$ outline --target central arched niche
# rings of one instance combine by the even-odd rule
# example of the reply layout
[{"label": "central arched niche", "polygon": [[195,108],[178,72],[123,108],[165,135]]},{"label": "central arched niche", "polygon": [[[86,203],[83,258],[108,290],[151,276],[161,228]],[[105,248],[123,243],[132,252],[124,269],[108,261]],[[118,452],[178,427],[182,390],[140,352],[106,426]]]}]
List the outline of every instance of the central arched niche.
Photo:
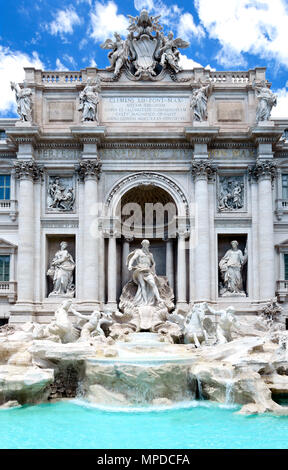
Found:
[{"label": "central arched niche", "polygon": [[[118,203],[115,216],[121,220],[121,231],[122,237],[118,241],[122,254],[122,267],[121,280],[118,286],[118,294],[119,296],[124,285],[132,275],[127,270],[125,261],[127,253],[141,246],[141,241],[145,238],[150,241],[150,249],[155,259],[157,275],[167,276],[167,244],[170,243],[170,252],[176,252],[176,242],[177,220],[178,213],[177,206],[172,196],[165,190],[155,184],[141,184],[141,183],[124,193]],[[173,261],[176,258],[171,254]]]},{"label": "central arched niche", "polygon": [[133,237],[138,238],[159,239],[175,237],[177,217],[177,206],[172,196],[162,188],[153,184],[141,184],[130,189],[122,196],[118,205],[117,215],[121,221],[121,229],[123,236],[129,238]]}]

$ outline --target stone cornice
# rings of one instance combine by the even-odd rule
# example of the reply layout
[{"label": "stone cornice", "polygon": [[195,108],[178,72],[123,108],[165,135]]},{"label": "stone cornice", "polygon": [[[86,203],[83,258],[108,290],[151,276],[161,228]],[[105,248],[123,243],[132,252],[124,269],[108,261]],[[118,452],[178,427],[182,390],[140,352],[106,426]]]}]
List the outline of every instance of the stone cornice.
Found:
[{"label": "stone cornice", "polygon": [[16,161],[15,166],[14,164],[15,174],[17,179],[31,179],[34,181],[41,180],[43,175],[43,168],[36,164],[34,160],[24,160],[22,161]]},{"label": "stone cornice", "polygon": [[203,160],[193,160],[192,163],[191,168],[192,174],[194,178],[201,179],[213,179],[217,170],[217,169],[216,165],[212,164],[209,160]]},{"label": "stone cornice", "polygon": [[22,125],[17,126],[17,124],[15,127],[6,129],[6,133],[8,138],[10,138],[12,142],[14,142],[19,145],[20,144],[28,144],[35,145],[36,141],[40,138],[40,134],[39,127],[37,126],[26,126]]},{"label": "stone cornice", "polygon": [[186,142],[180,143],[151,143],[142,142],[138,143],[126,142],[112,143],[114,142],[108,143],[104,142],[99,145],[99,148],[110,149],[128,149],[132,148],[137,149],[135,148],[152,149],[191,149],[191,145],[190,144]]},{"label": "stone cornice", "polygon": [[283,133],[283,130],[278,128],[272,125],[270,126],[262,126],[250,128],[249,134],[257,144],[264,143],[268,143],[272,144],[278,142],[278,141],[281,137]]},{"label": "stone cornice", "polygon": [[90,178],[95,179],[99,179],[100,177],[101,170],[102,164],[99,159],[92,160],[86,159],[81,161],[80,161],[78,165],[76,165],[76,170],[78,173],[81,180],[84,180]]},{"label": "stone cornice", "polygon": [[79,140],[82,143],[92,143],[99,144],[106,134],[106,128],[102,126],[98,126],[94,125],[93,128],[90,123],[89,127],[86,125],[79,126],[70,128],[71,133],[75,139]]},{"label": "stone cornice", "polygon": [[273,181],[276,176],[277,168],[275,162],[271,160],[263,161],[258,160],[255,165],[249,168],[248,170],[249,178],[256,180],[263,179],[270,179]]},{"label": "stone cornice", "polygon": [[219,132],[219,128],[214,128],[210,126],[207,125],[207,127],[201,126],[190,127],[186,127],[184,130],[185,135],[187,140],[192,144],[198,143],[203,144],[207,144],[209,143],[216,138]]}]

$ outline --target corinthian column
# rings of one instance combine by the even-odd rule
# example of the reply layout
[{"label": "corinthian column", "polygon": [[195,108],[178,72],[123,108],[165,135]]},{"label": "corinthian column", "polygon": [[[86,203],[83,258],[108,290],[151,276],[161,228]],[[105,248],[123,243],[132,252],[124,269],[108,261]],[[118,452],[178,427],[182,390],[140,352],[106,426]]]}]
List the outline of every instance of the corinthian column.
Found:
[{"label": "corinthian column", "polygon": [[117,308],[117,303],[116,299],[117,295],[117,266],[118,262],[117,257],[117,250],[116,239],[118,235],[118,232],[114,231],[109,232],[108,251],[108,304],[113,311]]},{"label": "corinthian column", "polygon": [[178,238],[177,261],[177,306],[180,307],[182,305],[187,303],[186,292],[187,287],[186,276],[186,239],[189,235],[189,231],[183,230],[178,230]]},{"label": "corinthian column", "polygon": [[98,159],[92,160],[87,159],[80,162],[78,169],[79,176],[84,182],[84,217],[83,246],[83,302],[91,304],[99,301],[99,292],[98,288],[99,284],[98,270],[99,262],[98,256],[99,252],[98,246],[99,248],[98,213],[98,181],[101,169],[101,164]]},{"label": "corinthian column", "polygon": [[192,162],[192,173],[194,177],[195,185],[195,261],[194,265],[195,271],[195,300],[200,301],[205,301],[210,300],[210,272],[211,268],[210,257],[209,220],[209,209],[208,186],[208,178],[212,178],[216,172],[216,168],[208,161],[204,160],[196,160]]},{"label": "corinthian column", "polygon": [[259,290],[260,300],[265,300],[270,299],[275,296],[275,281],[274,258],[274,232],[273,215],[272,192],[272,182],[276,173],[276,166],[274,162],[270,160],[258,160],[255,166],[250,171],[250,176],[258,181],[258,206],[259,210],[258,217],[258,223],[259,231],[258,235],[259,265]]},{"label": "corinthian column", "polygon": [[18,214],[19,232],[18,261],[17,275],[18,289],[18,303],[33,303],[34,299],[34,187],[33,182],[40,179],[42,175],[42,171],[32,159],[27,161],[20,161],[15,163],[15,172],[16,176],[19,180]]}]

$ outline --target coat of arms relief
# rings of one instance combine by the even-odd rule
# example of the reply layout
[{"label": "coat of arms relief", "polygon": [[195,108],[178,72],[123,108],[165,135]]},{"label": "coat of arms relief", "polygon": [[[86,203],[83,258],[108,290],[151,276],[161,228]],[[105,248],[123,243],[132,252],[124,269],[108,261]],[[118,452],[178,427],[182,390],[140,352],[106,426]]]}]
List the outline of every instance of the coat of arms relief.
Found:
[{"label": "coat of arms relief", "polygon": [[114,33],[115,40],[108,39],[100,46],[104,49],[111,49],[108,56],[111,65],[106,68],[112,72],[116,80],[124,69],[131,79],[152,80],[160,79],[161,72],[166,70],[171,73],[176,74],[183,69],[179,66],[180,53],[178,48],[185,48],[189,47],[189,43],[179,38],[175,38],[171,31],[166,37],[163,32],[163,28],[159,23],[160,16],[150,16],[146,10],[142,10],[139,16],[133,17],[129,15],[130,20],[130,24],[128,28],[129,33],[126,39],[122,39],[118,33]]}]

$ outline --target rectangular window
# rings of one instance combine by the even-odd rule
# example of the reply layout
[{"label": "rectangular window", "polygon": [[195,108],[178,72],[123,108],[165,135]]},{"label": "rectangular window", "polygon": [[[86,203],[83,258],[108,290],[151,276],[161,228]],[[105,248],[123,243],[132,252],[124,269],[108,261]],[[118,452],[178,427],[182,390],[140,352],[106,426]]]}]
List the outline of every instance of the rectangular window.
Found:
[{"label": "rectangular window", "polygon": [[285,253],[284,256],[284,274],[285,278],[283,279],[288,280],[288,254]]},{"label": "rectangular window", "polygon": [[0,175],[0,200],[10,200],[10,185],[11,181],[10,175]]},{"label": "rectangular window", "polygon": [[10,279],[10,255],[4,256],[1,255],[0,258],[0,281],[9,281]]},{"label": "rectangular window", "polygon": [[282,199],[288,199],[288,174],[282,174]]}]

